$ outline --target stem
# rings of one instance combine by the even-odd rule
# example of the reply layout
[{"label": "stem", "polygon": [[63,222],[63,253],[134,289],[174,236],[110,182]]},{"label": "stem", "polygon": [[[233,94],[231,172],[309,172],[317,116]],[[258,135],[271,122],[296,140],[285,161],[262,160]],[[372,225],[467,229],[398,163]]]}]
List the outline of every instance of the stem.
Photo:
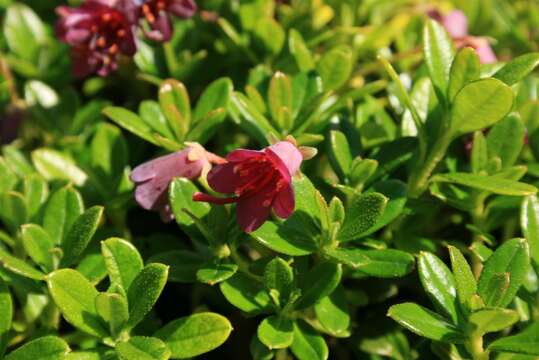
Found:
[{"label": "stem", "polygon": [[413,172],[409,180],[409,196],[412,198],[418,198],[427,188],[429,178],[439,162],[443,159],[452,139],[451,133],[448,129],[439,137],[438,141],[434,145],[431,151],[425,161],[421,161],[421,159],[417,162],[416,171]]},{"label": "stem", "polygon": [[466,347],[472,356],[473,360],[489,360],[489,351],[483,349],[483,339],[480,334],[472,333],[470,337],[468,342],[466,343]]},{"label": "stem", "polygon": [[177,72],[178,65],[176,55],[175,55],[173,47],[170,41],[163,43],[163,48],[165,56],[165,59],[169,73],[173,78]]}]

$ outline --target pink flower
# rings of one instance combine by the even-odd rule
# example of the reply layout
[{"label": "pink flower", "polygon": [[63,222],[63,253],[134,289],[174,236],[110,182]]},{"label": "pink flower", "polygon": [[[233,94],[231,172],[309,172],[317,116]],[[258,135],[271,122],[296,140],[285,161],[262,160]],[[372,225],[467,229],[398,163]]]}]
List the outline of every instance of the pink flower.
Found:
[{"label": "pink flower", "polygon": [[194,15],[197,8],[196,3],[192,0],[144,0],[141,6],[140,17],[146,19],[147,22],[151,30],[145,33],[147,37],[155,41],[163,42],[171,40],[172,34],[171,14],[181,18],[188,18]]},{"label": "pink flower", "polygon": [[81,77],[96,73],[102,77],[117,69],[117,60],[119,53],[128,56],[133,56],[136,51],[136,45],[132,27],[136,17],[136,7],[131,0],[88,0],[76,8],[61,6],[55,10],[60,17],[56,26],[56,33],[60,40],[71,46],[71,53],[73,64],[73,71],[75,75]]},{"label": "pink flower", "polygon": [[194,193],[193,200],[218,204],[237,203],[237,219],[241,228],[248,233],[257,229],[267,220],[273,208],[276,215],[282,218],[287,218],[293,213],[295,206],[295,200],[292,182],[292,176],[297,173],[303,159],[302,153],[291,141],[280,141],[260,151],[240,149],[233,151],[226,157],[227,163],[215,166],[208,174],[208,182],[211,188],[217,192],[236,195],[228,198],[220,198],[201,193]]},{"label": "pink flower", "polygon": [[474,48],[482,64],[488,64],[496,62],[497,60],[488,40],[483,37],[472,36],[468,34],[468,20],[465,14],[459,10],[455,10],[446,15],[441,15],[438,11],[434,10],[429,12],[429,16],[442,24],[454,41],[457,48],[469,47]]},{"label": "pink flower", "polygon": [[208,172],[212,163],[224,163],[225,160],[213,154],[208,152],[201,146],[195,143],[189,143],[186,149],[164,156],[155,159],[137,166],[130,174],[130,179],[136,184],[135,195],[136,202],[143,208],[149,210],[159,211],[161,216],[162,220],[166,222],[171,221],[173,217],[168,200],[168,188],[172,179],[176,177],[181,177],[193,180]]}]

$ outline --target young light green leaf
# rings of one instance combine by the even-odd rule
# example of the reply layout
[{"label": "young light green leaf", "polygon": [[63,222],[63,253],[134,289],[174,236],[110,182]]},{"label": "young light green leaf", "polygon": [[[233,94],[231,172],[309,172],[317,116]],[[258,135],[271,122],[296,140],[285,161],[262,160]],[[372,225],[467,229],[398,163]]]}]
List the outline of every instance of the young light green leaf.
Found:
[{"label": "young light green leaf", "polygon": [[82,258],[76,267],[76,270],[86,277],[93,285],[99,284],[107,275],[107,271],[104,257],[99,253],[94,252],[90,252]]},{"label": "young light green leaf", "polygon": [[337,248],[333,249],[329,249],[325,251],[326,256],[338,262],[351,267],[365,274],[372,276],[385,278],[398,277],[404,276],[412,271],[414,266],[414,257],[406,252],[392,249],[366,250],[351,248]]},{"label": "young light green leaf", "polygon": [[0,218],[4,223],[4,224],[15,232],[21,225],[27,223],[29,219],[29,213],[25,198],[24,199],[23,195],[17,192],[10,191],[0,195]]},{"label": "young light green leaf", "polygon": [[165,138],[172,140],[174,139],[174,135],[168,125],[167,119],[165,117],[158,102],[151,100],[145,100],[140,103],[138,108],[140,119],[151,129],[155,131]]},{"label": "young light green leaf", "polygon": [[48,202],[45,208],[43,223],[44,229],[49,233],[55,244],[59,244],[63,242],[66,236],[69,232],[73,224],[76,220],[84,211],[84,206],[82,198],[79,192],[69,186],[60,189],[53,193]]},{"label": "young light green leaf", "polygon": [[453,343],[463,343],[466,338],[465,334],[458,328],[439,315],[421,306],[414,303],[402,303],[390,307],[388,311],[388,316],[409,330],[423,337],[438,341]]},{"label": "young light green leaf", "polygon": [[206,117],[208,113],[220,108],[227,109],[230,101],[230,96],[233,91],[233,84],[230,78],[221,78],[214,81],[209,85],[206,88],[200,97],[193,112],[193,123],[195,124]]},{"label": "young light green leaf", "polygon": [[490,158],[499,157],[502,162],[502,168],[507,168],[514,165],[520,153],[525,141],[525,126],[517,113],[511,113],[492,127],[487,136],[488,156]]},{"label": "young light green leaf", "polygon": [[468,304],[472,296],[476,294],[477,288],[476,280],[468,263],[459,249],[453,246],[448,246],[453,274],[454,275],[457,294],[461,304]]},{"label": "young light green leaf", "polygon": [[235,274],[238,269],[238,266],[226,259],[214,258],[202,264],[196,273],[196,277],[198,281],[211,285],[216,284],[229,278]]},{"label": "young light green leaf", "polygon": [[63,253],[63,257],[61,262],[62,266],[68,266],[72,264],[76,261],[86,248],[94,235],[101,220],[104,208],[100,206],[94,206],[87,210],[77,218],[71,227],[70,231],[67,234],[62,244]]},{"label": "young light green leaf", "polygon": [[162,264],[152,263],[143,268],[133,280],[127,293],[127,296],[129,308],[129,320],[125,327],[131,329],[140,322],[153,307],[160,295],[166,283],[168,275],[168,267]]},{"label": "young light green leaf", "polygon": [[328,331],[332,336],[339,337],[346,337],[350,335],[349,327],[350,325],[350,316],[348,304],[346,297],[346,294],[343,287],[339,286],[328,296],[321,299],[314,307],[315,313],[318,320],[326,331]]},{"label": "young light green leaf", "polygon": [[95,300],[98,294],[97,290],[94,287],[83,275],[72,269],[61,269],[52,273],[47,276],[47,285],[54,301],[59,308],[67,322],[79,329],[91,335],[99,337],[105,337],[108,332],[97,312],[95,305]]},{"label": "young light green leaf", "polygon": [[492,342],[488,347],[489,350],[500,352],[506,352],[539,356],[539,322],[534,322],[518,334],[501,338]]},{"label": "young light green leaf", "polygon": [[376,224],[382,216],[387,204],[388,200],[385,196],[379,193],[373,192],[355,196],[346,212],[346,216],[342,226],[337,236],[340,241],[344,242],[354,240],[364,233]]},{"label": "young light green leaf", "polygon": [[44,360],[63,360],[70,351],[68,344],[61,338],[54,336],[44,336],[31,341],[21,346],[6,356],[3,360],[33,360],[37,359]]},{"label": "young light green leaf", "polygon": [[131,243],[119,238],[109,238],[101,243],[101,251],[105,260],[106,267],[112,284],[120,285],[127,292],[132,282],[143,268],[143,261],[138,251]]},{"label": "young light green leaf", "polygon": [[236,307],[250,315],[261,313],[270,308],[271,300],[267,292],[264,288],[262,284],[254,280],[241,272],[237,272],[234,276],[220,283],[220,289],[227,301]]},{"label": "young light green leaf", "polygon": [[353,54],[351,49],[347,46],[342,45],[334,48],[324,53],[324,54],[319,61],[317,67],[317,71],[321,77],[325,91],[335,90],[343,85],[349,79],[353,66]]},{"label": "young light green leaf", "polygon": [[163,341],[157,338],[153,337],[136,336],[131,338],[127,341],[118,343],[115,348],[117,354],[120,360],[165,360],[169,359],[171,352]]},{"label": "young light green leaf", "polygon": [[162,82],[159,91],[159,102],[164,115],[167,118],[169,126],[176,136],[176,140],[182,141],[189,129],[191,121],[191,110],[189,96],[184,84],[174,79],[169,79]]},{"label": "young light green leaf", "polygon": [[292,344],[294,336],[293,331],[293,324],[292,320],[275,315],[271,315],[263,320],[258,327],[257,334],[260,341],[270,349],[280,349],[289,347]]},{"label": "young light green leaf", "polygon": [[474,133],[472,149],[470,162],[471,164],[471,168],[473,173],[477,174],[487,169],[488,161],[488,151],[487,142],[484,135],[482,131],[476,131]]},{"label": "young light green leaf", "polygon": [[292,126],[292,95],[292,88],[290,80],[283,72],[276,72],[270,81],[268,93],[268,97],[269,109],[273,119],[280,129],[285,130],[289,130]]},{"label": "young light green leaf", "polygon": [[46,181],[36,174],[24,177],[23,189],[24,187],[24,195],[26,199],[28,214],[31,220],[32,219],[39,216],[39,212],[41,207],[48,197],[49,191],[48,185]]},{"label": "young light green leaf", "polygon": [[479,79],[480,75],[480,62],[476,51],[469,47],[463,47],[457,54],[451,66],[449,83],[448,94],[449,100],[452,101],[458,92],[466,85],[470,82]]},{"label": "young light green leaf", "polygon": [[193,225],[193,219],[188,214],[183,211],[183,209],[187,209],[198,218],[203,218],[210,212],[211,208],[208,203],[199,202],[195,202],[192,200],[193,194],[199,190],[191,181],[185,178],[174,178],[169,186],[169,200],[177,223],[184,228],[187,228]]},{"label": "young light green leaf", "polygon": [[428,19],[425,24],[423,34],[423,51],[428,70],[433,84],[439,97],[444,100],[448,88],[451,65],[453,61],[454,54],[453,43],[448,34],[441,24],[434,20]]},{"label": "young light green leaf", "polygon": [[[264,284],[267,290],[278,306],[284,306],[288,301],[294,286],[294,278],[292,269],[287,262],[280,258],[277,257],[273,259],[266,265],[264,273]],[[274,291],[276,295],[272,295]]]},{"label": "young light green leaf", "polygon": [[109,326],[110,333],[114,338],[118,336],[126,322],[128,321],[129,315],[127,300],[121,295],[113,293],[99,293],[95,299],[95,304],[96,310],[99,315]]},{"label": "young light green leaf", "polygon": [[495,308],[490,309],[483,309],[472,313],[469,317],[469,323],[475,327],[473,331],[482,335],[486,333],[500,331],[511,326],[519,320],[519,314],[514,310]]},{"label": "young light green leaf", "polygon": [[536,195],[530,195],[524,199],[521,207],[520,218],[521,227],[524,235],[528,242],[531,259],[534,261],[535,265],[539,265],[539,202]]},{"label": "young light green leaf", "polygon": [[500,81],[492,78],[488,78],[471,82],[460,90],[455,97],[452,108],[450,124],[452,133],[457,136],[486,128],[496,123],[507,115],[510,111],[513,105],[514,95],[512,89]]},{"label": "young light green leaf", "polygon": [[312,55],[305,42],[300,32],[294,29],[290,29],[288,41],[289,50],[291,55],[293,56],[298,67],[301,72],[307,72],[313,69],[315,65]]},{"label": "young light green leaf", "polygon": [[34,224],[29,224],[21,226],[21,238],[23,246],[28,256],[46,272],[49,272],[53,270],[53,255],[51,250],[54,246],[54,242],[45,230],[38,225]]},{"label": "young light green leaf", "polygon": [[492,278],[497,274],[510,273],[509,286],[503,297],[499,301],[499,307],[505,307],[512,301],[518,290],[523,283],[529,268],[529,252],[526,239],[516,239],[509,240],[502,244],[486,262],[478,282],[478,293],[485,301],[489,306],[487,291]]},{"label": "young light green leaf", "polygon": [[119,107],[108,106],[103,110],[103,114],[109,118],[121,127],[141,138],[155,145],[159,145],[155,138],[150,127],[136,114],[126,109]]},{"label": "young light green leaf", "polygon": [[436,308],[451,319],[456,323],[458,319],[458,312],[456,300],[456,288],[455,279],[450,271],[447,267],[438,257],[431,253],[425,252],[421,252],[418,261],[418,270],[420,279],[424,289],[431,299]]},{"label": "young light green leaf", "polygon": [[205,312],[207,313],[199,313],[175,320],[169,323],[155,333],[154,336],[163,340],[171,351],[171,358],[183,359],[194,357],[215,349],[225,342],[232,330],[230,322],[224,317],[218,314]]},{"label": "young light green leaf", "polygon": [[3,309],[0,313],[0,356],[2,356],[7,345],[8,339],[8,333],[11,329],[13,314],[13,302],[8,288],[4,281],[0,277],[0,309]]},{"label": "young light green leaf", "polygon": [[299,279],[299,285],[301,289],[301,296],[295,305],[295,308],[302,309],[314,305],[316,302],[332,293],[338,285],[340,281],[342,273],[342,269],[341,265],[330,262],[323,262],[318,264],[311,269]]},{"label": "young light green leaf", "polygon": [[341,132],[337,130],[331,130],[328,143],[329,147],[328,152],[328,156],[331,162],[333,168],[343,183],[346,180],[351,170],[353,157],[351,152],[350,147],[345,135]]},{"label": "young light green leaf", "polygon": [[431,180],[433,182],[443,182],[452,183],[490,192],[494,194],[516,196],[524,196],[536,194],[537,190],[535,186],[524,183],[493,176],[465,173],[457,173],[442,174],[433,176]]},{"label": "young light green leaf", "polygon": [[294,322],[293,339],[291,346],[292,353],[300,360],[327,360],[329,353],[327,345],[323,337],[318,334],[312,327],[302,320],[298,320]]},{"label": "young light green leaf", "polygon": [[24,261],[12,255],[6,251],[0,248],[0,266],[14,273],[22,276],[28,278],[36,280],[43,280],[45,275],[40,271],[36,269]]},{"label": "young light green leaf", "polygon": [[36,13],[28,6],[21,3],[13,3],[7,10],[5,14],[3,32],[8,45],[12,52],[22,59],[30,63],[37,64],[39,59],[38,59],[40,47],[44,46],[47,40],[47,32],[43,23]]},{"label": "young light green leaf", "polygon": [[90,145],[91,151],[91,166],[97,177],[94,181],[100,184],[101,187],[105,189],[107,193],[116,191],[121,180],[126,167],[128,163],[128,149],[127,144],[120,129],[112,124],[106,123],[100,123],[97,128],[94,136]]},{"label": "young light green leaf", "polygon": [[88,178],[87,174],[81,170],[73,160],[65,154],[52,149],[44,148],[39,148],[41,149],[34,150],[31,155],[32,161],[38,172],[47,180],[68,180],[79,186],[83,186]]},{"label": "young light green leaf", "polygon": [[513,85],[517,83],[525,77],[535,69],[539,64],[539,53],[535,52],[536,53],[531,53],[525,54],[515,58],[510,62],[504,66],[494,74],[494,78],[496,78],[502,81],[508,85]]}]

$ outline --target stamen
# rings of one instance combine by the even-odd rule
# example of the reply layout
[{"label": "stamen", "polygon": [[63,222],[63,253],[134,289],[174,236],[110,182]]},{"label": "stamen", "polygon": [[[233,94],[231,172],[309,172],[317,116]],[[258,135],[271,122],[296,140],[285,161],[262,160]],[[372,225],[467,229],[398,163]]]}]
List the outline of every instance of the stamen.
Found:
[{"label": "stamen", "polygon": [[103,17],[101,17],[103,22],[108,22],[110,21],[112,16],[111,15],[110,13],[106,13],[101,16]]},{"label": "stamen", "polygon": [[108,52],[112,55],[116,54],[118,52],[119,48],[117,44],[113,44],[109,49]]},{"label": "stamen", "polygon": [[126,33],[127,32],[123,29],[121,29],[117,31],[117,35],[120,39],[121,38],[125,37]]},{"label": "stamen", "polygon": [[96,45],[101,48],[104,48],[106,45],[106,40],[104,36],[100,36],[96,41]]}]

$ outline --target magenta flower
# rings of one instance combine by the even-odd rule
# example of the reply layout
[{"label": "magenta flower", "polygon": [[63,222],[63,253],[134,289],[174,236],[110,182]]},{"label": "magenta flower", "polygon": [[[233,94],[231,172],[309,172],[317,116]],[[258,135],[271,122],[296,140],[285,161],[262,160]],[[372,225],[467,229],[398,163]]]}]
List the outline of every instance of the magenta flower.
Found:
[{"label": "magenta flower", "polygon": [[276,215],[282,218],[287,218],[293,213],[295,206],[295,200],[292,182],[292,176],[297,173],[303,159],[302,152],[290,141],[280,141],[260,151],[240,149],[233,151],[226,157],[227,163],[215,166],[208,174],[208,182],[211,188],[217,192],[222,193],[234,194],[235,196],[227,198],[220,198],[201,193],[194,193],[193,200],[218,204],[237,203],[237,219],[241,228],[248,233],[258,229],[268,218],[272,209]]},{"label": "magenta flower", "polygon": [[117,69],[117,59],[119,55],[133,56],[137,50],[133,30],[133,24],[136,19],[136,7],[131,0],[88,0],[76,8],[61,6],[55,10],[60,17],[56,26],[56,33],[60,40],[71,46],[71,53],[73,64],[73,71],[75,75],[81,77],[96,73],[102,77]]},{"label": "magenta flower", "polygon": [[192,0],[144,0],[141,6],[140,16],[146,20],[151,30],[145,32],[146,36],[154,41],[165,42],[170,40],[172,36],[172,29],[171,14],[181,18],[188,18],[194,15],[197,8],[196,3]]},{"label": "magenta flower", "polygon": [[438,11],[434,10],[434,11],[429,12],[429,16],[442,24],[454,41],[457,48],[469,47],[474,48],[482,64],[488,64],[496,62],[497,60],[488,40],[483,37],[472,36],[468,34],[468,20],[465,14],[459,10],[455,10],[446,15],[441,15]]},{"label": "magenta flower", "polygon": [[208,152],[201,146],[195,143],[189,143],[186,149],[164,156],[151,160],[136,167],[130,174],[130,179],[136,184],[135,195],[136,202],[143,208],[160,212],[162,220],[166,222],[171,221],[173,217],[168,200],[168,188],[172,179],[176,177],[181,177],[193,180],[208,172],[212,163],[217,164],[226,162],[225,160],[213,154]]}]

